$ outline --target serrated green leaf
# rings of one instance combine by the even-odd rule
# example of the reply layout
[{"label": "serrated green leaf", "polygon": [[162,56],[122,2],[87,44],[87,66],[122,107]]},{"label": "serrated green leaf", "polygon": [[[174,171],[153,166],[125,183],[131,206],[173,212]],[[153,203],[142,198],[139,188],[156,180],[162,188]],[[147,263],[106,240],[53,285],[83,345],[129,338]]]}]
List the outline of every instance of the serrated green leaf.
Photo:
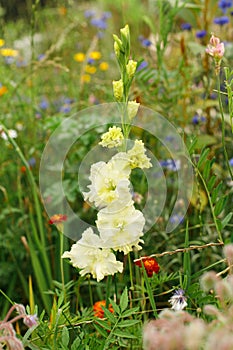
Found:
[{"label": "serrated green leaf", "polygon": [[120,298],[120,307],[122,313],[128,306],[128,291],[127,287],[126,287],[123,292]]},{"label": "serrated green leaf", "polygon": [[115,301],[109,298],[110,302],[111,306],[112,304],[113,309],[116,314],[120,314],[120,309],[118,305],[114,302]]},{"label": "serrated green leaf", "polygon": [[136,308],[132,308],[125,311],[121,314],[121,317],[128,317],[132,315],[139,310],[139,307],[134,307]]},{"label": "serrated green leaf", "polygon": [[100,319],[96,320],[96,324],[97,322],[98,324],[99,325],[103,328],[109,331],[111,330],[111,326],[108,321]]},{"label": "serrated green leaf", "polygon": [[106,307],[102,306],[102,309],[103,307],[105,317],[112,323],[115,324],[116,322],[116,318],[114,316]]},{"label": "serrated green leaf", "polygon": [[188,149],[190,156],[192,154],[196,146],[197,142],[197,138],[195,137],[194,139],[190,140],[190,145],[189,143]]},{"label": "serrated green leaf", "polygon": [[233,213],[231,212],[221,221],[222,227],[223,228],[228,224],[232,217]]},{"label": "serrated green leaf", "polygon": [[62,346],[63,344],[66,348],[68,346],[69,342],[69,332],[67,328],[68,327],[64,327],[62,331]]},{"label": "serrated green leaf", "polygon": [[200,149],[200,148],[205,147],[208,145],[212,145],[217,143],[218,142],[217,138],[211,135],[199,135],[197,138],[197,143],[196,147]]},{"label": "serrated green leaf", "polygon": [[214,175],[208,180],[207,185],[208,189],[210,192],[213,188],[216,182],[216,180],[217,176],[215,175]]},{"label": "serrated green leaf", "polygon": [[214,210],[215,215],[218,216],[223,210],[226,203],[226,197],[221,197],[217,202],[215,205]]},{"label": "serrated green leaf", "polygon": [[102,328],[99,324],[95,323],[94,326],[95,328],[100,334],[101,335],[105,338],[109,337],[108,336],[108,335],[107,331]]},{"label": "serrated green leaf", "polygon": [[217,227],[220,232],[222,229],[222,225],[221,220],[217,219],[216,218]]},{"label": "serrated green leaf", "polygon": [[211,167],[211,163],[210,160],[207,160],[204,166],[203,173],[203,177],[206,179],[208,179],[210,172]]},{"label": "serrated green leaf", "polygon": [[71,346],[71,350],[77,350],[80,344],[80,340],[78,336],[74,341]]},{"label": "serrated green leaf", "polygon": [[214,204],[216,202],[218,195],[222,188],[222,182],[221,182],[216,186],[218,187],[214,188],[212,194],[211,192],[212,203]]},{"label": "serrated green leaf", "polygon": [[211,149],[207,148],[203,150],[200,156],[199,160],[197,164],[197,167],[200,168],[204,161],[206,161],[208,155],[210,151],[210,150]]},{"label": "serrated green leaf", "polygon": [[121,327],[128,327],[132,326],[141,322],[140,320],[136,320],[132,319],[133,320],[124,320],[117,324],[119,325],[116,326]]},{"label": "serrated green leaf", "polygon": [[114,334],[114,335],[122,338],[137,339],[138,337],[126,331],[122,331],[117,329],[111,333]]}]

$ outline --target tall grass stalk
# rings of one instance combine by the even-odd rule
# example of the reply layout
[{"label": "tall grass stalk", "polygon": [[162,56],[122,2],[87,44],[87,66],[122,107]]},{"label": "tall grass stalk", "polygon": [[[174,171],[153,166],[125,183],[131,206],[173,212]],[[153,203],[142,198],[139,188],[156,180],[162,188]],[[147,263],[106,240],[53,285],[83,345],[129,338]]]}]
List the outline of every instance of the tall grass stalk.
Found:
[{"label": "tall grass stalk", "polygon": [[[29,213],[30,223],[31,227],[31,231],[28,230],[27,235],[29,246],[29,248],[32,264],[37,281],[38,287],[41,292],[41,296],[43,300],[47,312],[50,308],[51,304],[49,296],[43,293],[52,287],[52,275],[51,266],[49,262],[49,258],[47,254],[47,243],[45,231],[44,232],[43,218],[40,201],[39,200],[39,192],[34,178],[29,165],[24,155],[15,140],[11,137],[7,128],[1,123],[1,128],[6,133],[9,142],[10,142],[26,169],[26,173],[28,178],[32,195],[34,206],[30,206]],[[34,210],[35,212],[35,218],[34,218]]]}]

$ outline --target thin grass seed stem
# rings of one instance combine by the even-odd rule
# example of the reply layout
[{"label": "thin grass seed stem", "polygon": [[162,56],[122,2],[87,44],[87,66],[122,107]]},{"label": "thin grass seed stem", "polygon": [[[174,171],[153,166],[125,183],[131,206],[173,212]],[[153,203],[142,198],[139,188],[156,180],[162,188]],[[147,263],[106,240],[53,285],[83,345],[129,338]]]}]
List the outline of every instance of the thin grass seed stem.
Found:
[{"label": "thin grass seed stem", "polygon": [[221,117],[222,123],[221,122],[222,130],[222,143],[224,155],[226,162],[227,168],[231,177],[231,180],[233,180],[233,175],[230,164],[229,163],[229,159],[226,147],[225,136],[225,123],[223,107],[222,102],[221,96],[221,92],[220,87],[221,89],[220,82],[220,78],[219,73],[217,77],[218,91],[218,98],[220,110]]}]

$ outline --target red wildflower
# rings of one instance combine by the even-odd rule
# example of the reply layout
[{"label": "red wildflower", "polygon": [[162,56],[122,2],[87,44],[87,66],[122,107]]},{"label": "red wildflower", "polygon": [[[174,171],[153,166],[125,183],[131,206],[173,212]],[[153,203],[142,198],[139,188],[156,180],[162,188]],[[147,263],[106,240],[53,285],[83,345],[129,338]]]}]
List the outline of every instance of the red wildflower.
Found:
[{"label": "red wildflower", "polygon": [[57,224],[63,222],[67,220],[67,215],[60,214],[56,214],[52,216],[49,221],[49,224]]},{"label": "red wildflower", "polygon": [[136,266],[142,267],[142,262],[143,262],[145,269],[147,273],[148,277],[152,277],[153,275],[153,273],[158,273],[160,269],[160,267],[157,262],[153,257],[143,257],[143,258],[135,260],[134,262]]},{"label": "red wildflower", "polygon": [[[97,301],[93,306],[94,316],[100,318],[104,318],[104,311],[102,307],[102,306],[106,307],[106,301],[104,300],[100,301]],[[111,304],[109,304],[108,309],[112,314],[114,311]]]}]

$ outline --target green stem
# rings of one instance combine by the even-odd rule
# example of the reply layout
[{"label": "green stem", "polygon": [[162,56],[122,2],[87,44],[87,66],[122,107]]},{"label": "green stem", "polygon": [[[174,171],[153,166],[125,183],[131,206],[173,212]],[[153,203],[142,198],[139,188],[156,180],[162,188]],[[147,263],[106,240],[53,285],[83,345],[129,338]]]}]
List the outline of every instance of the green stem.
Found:
[{"label": "green stem", "polygon": [[64,237],[62,232],[59,232],[60,236],[60,266],[61,274],[62,288],[64,295],[64,301],[66,304],[66,291],[65,286],[64,269],[64,264],[62,256],[64,247]]},{"label": "green stem", "polygon": [[232,180],[233,180],[233,175],[229,162],[229,160],[226,147],[225,138],[225,124],[223,108],[221,96],[220,83],[220,76],[218,73],[217,77],[218,91],[218,99],[219,103],[220,111],[222,122],[222,142],[224,155],[226,162],[228,170]]},{"label": "green stem", "polygon": [[157,310],[154,298],[152,289],[150,284],[149,277],[148,278],[147,273],[144,265],[142,262],[142,266],[144,278],[146,286],[146,291],[147,291],[150,302],[153,312],[155,318],[157,318],[158,317]]},{"label": "green stem", "polygon": [[196,167],[194,163],[191,164],[195,167],[195,168],[202,182],[206,192],[210,206],[210,208],[213,218],[214,222],[218,235],[220,242],[224,242],[223,241],[222,237],[221,232],[218,225],[216,216],[214,212],[214,209],[211,198],[208,188],[204,179],[201,173],[197,167]]},{"label": "green stem", "polygon": [[109,304],[110,293],[111,281],[111,276],[107,276],[107,280],[106,293],[106,307],[108,310]]},{"label": "green stem", "polygon": [[130,278],[130,282],[131,286],[130,289],[133,290],[134,290],[133,276],[132,267],[130,255],[130,253],[128,253],[128,262],[129,266]]},{"label": "green stem", "polygon": [[91,285],[90,279],[90,275],[87,276],[88,280],[88,285],[89,291],[90,303],[93,308],[94,303],[93,302],[93,297]]}]

